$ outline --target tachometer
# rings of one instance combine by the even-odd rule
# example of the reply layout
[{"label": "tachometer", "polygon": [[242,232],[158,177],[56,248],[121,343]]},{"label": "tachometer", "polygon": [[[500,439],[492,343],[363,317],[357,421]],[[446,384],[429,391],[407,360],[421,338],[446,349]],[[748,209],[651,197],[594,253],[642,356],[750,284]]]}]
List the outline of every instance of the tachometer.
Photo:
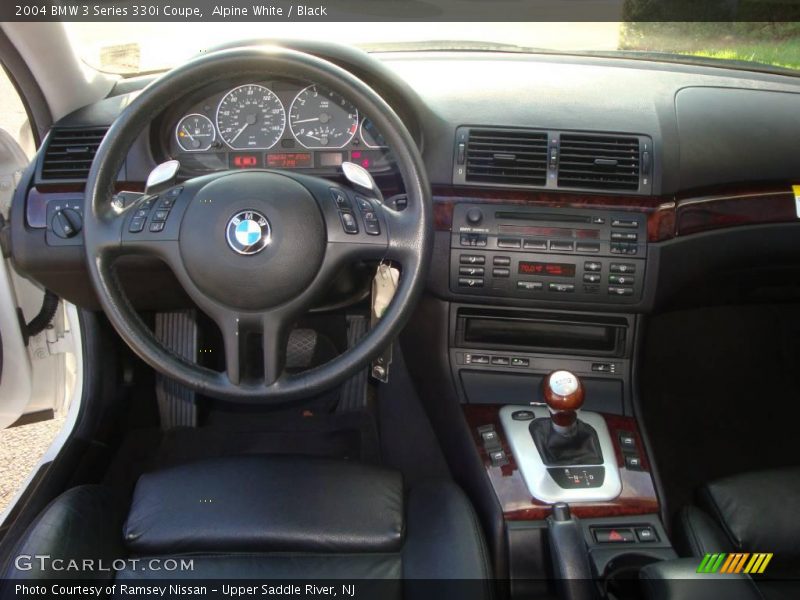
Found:
[{"label": "tachometer", "polygon": [[209,149],[213,144],[216,138],[215,128],[211,120],[203,114],[196,113],[184,116],[179,122],[175,132],[177,143],[181,149],[188,152],[205,151]]},{"label": "tachometer", "polygon": [[287,117],[282,103],[275,93],[262,85],[246,84],[229,91],[221,100],[217,110],[216,122],[220,135],[227,145],[234,149],[253,150],[262,150],[269,149],[277,143],[283,134]]},{"label": "tachometer", "polygon": [[316,85],[311,85],[298,93],[291,105],[289,122],[292,133],[300,144],[309,149],[342,148],[352,140],[358,129],[358,112],[352,104],[340,95]]}]

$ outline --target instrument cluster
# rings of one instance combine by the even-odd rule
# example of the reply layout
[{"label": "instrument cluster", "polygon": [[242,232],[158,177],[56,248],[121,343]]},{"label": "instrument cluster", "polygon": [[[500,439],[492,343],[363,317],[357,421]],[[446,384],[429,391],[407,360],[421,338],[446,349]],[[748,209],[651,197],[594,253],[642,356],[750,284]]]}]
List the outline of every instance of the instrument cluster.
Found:
[{"label": "instrument cluster", "polygon": [[183,169],[194,174],[229,169],[264,168],[303,169],[315,172],[333,172],[345,161],[355,162],[372,171],[391,170],[393,161],[383,137],[348,99],[319,85],[276,80],[245,83],[218,91],[199,100],[190,100],[186,108],[173,110],[164,121],[162,140],[167,155],[181,161]]}]

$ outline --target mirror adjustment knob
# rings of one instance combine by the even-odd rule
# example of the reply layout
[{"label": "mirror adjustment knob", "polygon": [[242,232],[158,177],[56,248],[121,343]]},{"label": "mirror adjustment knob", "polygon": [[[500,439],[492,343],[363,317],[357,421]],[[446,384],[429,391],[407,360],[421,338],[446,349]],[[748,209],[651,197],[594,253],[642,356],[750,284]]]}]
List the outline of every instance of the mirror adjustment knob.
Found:
[{"label": "mirror adjustment knob", "polygon": [[51,223],[51,227],[54,234],[58,237],[64,239],[68,239],[78,235],[82,228],[82,215],[77,211],[71,208],[67,208],[56,211],[53,215]]},{"label": "mirror adjustment knob", "polygon": [[483,215],[481,210],[477,208],[472,208],[467,211],[466,215],[466,219],[469,224],[473,225],[477,225],[481,223],[483,218]]}]

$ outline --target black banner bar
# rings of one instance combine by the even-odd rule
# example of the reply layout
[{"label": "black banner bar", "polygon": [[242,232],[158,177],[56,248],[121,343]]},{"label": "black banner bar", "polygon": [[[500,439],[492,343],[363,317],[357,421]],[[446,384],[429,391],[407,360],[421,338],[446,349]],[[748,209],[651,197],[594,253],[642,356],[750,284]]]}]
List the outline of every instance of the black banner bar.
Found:
[{"label": "black banner bar", "polygon": [[303,2],[280,0],[4,0],[0,3],[0,21],[161,22],[376,22],[396,21],[411,22],[548,22],[689,21],[722,22],[742,21],[755,22],[777,22],[800,21],[800,0],[479,0],[308,0]]}]

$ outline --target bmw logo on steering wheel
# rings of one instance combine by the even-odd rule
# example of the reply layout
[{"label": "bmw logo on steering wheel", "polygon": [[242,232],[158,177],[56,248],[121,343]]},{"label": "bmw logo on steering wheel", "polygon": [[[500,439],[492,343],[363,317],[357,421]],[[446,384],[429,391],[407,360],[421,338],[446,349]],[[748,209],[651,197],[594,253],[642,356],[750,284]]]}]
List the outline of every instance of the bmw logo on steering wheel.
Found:
[{"label": "bmw logo on steering wheel", "polygon": [[227,226],[226,235],[228,245],[236,252],[243,255],[253,255],[264,249],[271,241],[271,229],[269,223],[264,215],[254,210],[245,210],[237,213],[230,219]]}]

